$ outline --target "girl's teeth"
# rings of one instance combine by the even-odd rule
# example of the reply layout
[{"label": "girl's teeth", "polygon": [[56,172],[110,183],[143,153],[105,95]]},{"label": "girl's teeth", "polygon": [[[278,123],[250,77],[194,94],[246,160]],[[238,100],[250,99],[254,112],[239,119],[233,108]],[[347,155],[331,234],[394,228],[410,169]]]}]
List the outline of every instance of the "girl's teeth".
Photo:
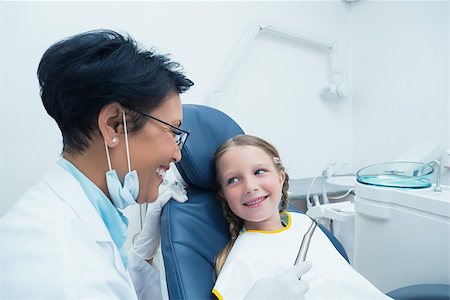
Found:
[{"label": "girl's teeth", "polygon": [[266,198],[262,197],[260,198],[259,198],[256,200],[245,203],[245,205],[250,206],[255,205],[261,202]]},{"label": "girl's teeth", "polygon": [[157,174],[160,176],[164,177],[166,173],[166,170],[161,168],[158,168],[157,170]]}]

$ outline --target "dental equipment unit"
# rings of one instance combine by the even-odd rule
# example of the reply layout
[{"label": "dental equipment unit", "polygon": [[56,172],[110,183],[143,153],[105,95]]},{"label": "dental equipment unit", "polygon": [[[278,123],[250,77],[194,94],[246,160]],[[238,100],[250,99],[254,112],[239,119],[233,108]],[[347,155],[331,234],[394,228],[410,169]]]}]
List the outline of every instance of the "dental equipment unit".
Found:
[{"label": "dental equipment unit", "polygon": [[[353,267],[383,292],[394,295],[397,290],[402,289],[417,291],[437,290],[438,286],[450,286],[449,276],[450,264],[448,257],[450,246],[448,242],[448,235],[450,228],[450,187],[440,184],[440,163],[436,159],[428,163],[412,162],[394,162],[378,164],[366,167],[358,171],[354,202],[355,210],[355,226]],[[421,299],[431,299],[424,294]],[[436,181],[433,185],[433,176]]]}]

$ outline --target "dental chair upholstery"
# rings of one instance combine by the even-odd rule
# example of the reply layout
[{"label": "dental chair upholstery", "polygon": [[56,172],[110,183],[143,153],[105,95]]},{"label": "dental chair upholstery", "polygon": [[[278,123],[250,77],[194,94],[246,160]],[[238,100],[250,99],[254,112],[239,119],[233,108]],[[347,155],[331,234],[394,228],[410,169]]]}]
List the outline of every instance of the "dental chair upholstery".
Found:
[{"label": "dental chair upholstery", "polygon": [[[227,222],[223,217],[220,204],[216,199],[213,191],[214,179],[213,155],[218,146],[228,139],[244,132],[228,115],[213,108],[200,105],[183,105],[184,122],[183,120],[183,128],[191,133],[182,150],[183,159],[176,165],[178,171],[187,185],[187,189],[189,200],[184,203],[169,201],[163,209],[162,216],[161,246],[165,270],[168,293],[170,299],[211,299],[211,291],[214,284],[214,261],[217,253],[230,239]],[[348,260],[345,250],[336,238],[322,226],[322,230],[326,233],[339,252]],[[290,206],[291,211],[296,209]]]}]

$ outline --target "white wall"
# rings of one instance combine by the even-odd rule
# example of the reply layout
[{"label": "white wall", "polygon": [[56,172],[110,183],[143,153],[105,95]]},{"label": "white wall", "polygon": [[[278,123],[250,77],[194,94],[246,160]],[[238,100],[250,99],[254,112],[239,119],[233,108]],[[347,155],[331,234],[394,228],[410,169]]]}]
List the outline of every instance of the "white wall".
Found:
[{"label": "white wall", "polygon": [[[188,75],[197,83],[183,98],[184,103],[205,103],[211,88],[241,37],[248,24],[259,18],[276,21],[294,29],[324,35],[343,42],[342,53],[346,53],[349,13],[347,4],[342,2],[260,2],[197,2],[193,3],[161,2],[95,2],[3,2],[1,8],[2,30],[2,73],[4,88],[0,102],[2,114],[1,127],[10,129],[0,131],[2,144],[2,175],[1,188],[4,199],[0,205],[0,215],[27,189],[33,185],[59,154],[61,149],[61,139],[57,126],[46,114],[39,99],[36,69],[41,55],[53,43],[61,38],[87,30],[101,27],[127,31],[146,46],[152,46],[164,53],[173,53],[173,59],[183,64]],[[265,104],[253,107],[252,113],[243,117],[239,115],[238,120],[247,131],[260,134],[277,144],[291,167],[293,177],[312,175],[320,170],[324,163],[332,159],[333,154],[328,155],[321,137],[330,128],[339,127],[345,136],[350,130],[350,104],[336,105],[324,103],[318,96],[318,89],[328,83],[327,57],[319,52],[286,41],[262,37],[251,50],[250,60],[241,67],[227,90],[226,98],[241,104],[254,99]],[[344,142],[338,153],[342,156],[350,156],[350,142]],[[316,120],[321,113],[327,113],[327,119],[317,121],[316,125],[309,125],[310,120]],[[268,74],[260,82],[256,82],[252,72]],[[328,136],[335,145],[335,132]],[[314,157],[318,151],[321,157]],[[276,115],[268,114],[276,110]]]},{"label": "white wall", "polygon": [[[449,106],[448,89],[449,85],[448,66],[449,49],[448,44],[448,1],[373,2],[362,1],[352,7],[353,83],[354,88],[353,103],[353,158],[355,167],[394,160],[411,146],[421,142],[428,142],[442,145],[443,150],[449,149]],[[448,170],[443,174],[448,176]]]},{"label": "white wall", "polygon": [[[330,83],[330,54],[326,51],[295,40],[286,39],[266,32],[261,32],[253,43],[235,72],[224,92],[218,107],[234,118],[243,128],[246,133],[257,135],[269,140],[278,148],[292,178],[312,177],[319,174],[326,164],[335,161],[351,161],[351,100],[339,101],[325,101],[320,96],[320,90]],[[283,5],[287,8],[282,24],[291,31],[300,33],[304,32],[337,40],[337,66],[344,72],[349,70],[350,52],[349,35],[350,13],[349,6],[342,2],[331,2],[315,3],[308,2]]]},{"label": "white wall", "polygon": [[334,103],[321,100],[318,90],[329,82],[329,61],[325,54],[307,46],[266,34],[259,35],[224,91],[219,107],[237,120],[247,132],[267,138],[277,146],[293,178],[315,176],[327,162],[353,160],[356,166],[395,158],[410,145],[426,137],[438,141],[448,137],[448,62],[447,25],[448,11],[446,2],[436,3],[423,2],[373,3],[364,0],[350,5],[344,1],[274,2],[5,2],[0,2],[0,113],[0,177],[0,216],[29,188],[40,179],[43,173],[61,152],[61,138],[56,123],[46,115],[39,97],[36,69],[43,52],[53,43],[64,37],[94,28],[108,28],[127,31],[143,44],[171,54],[173,59],[180,62],[196,85],[182,97],[184,103],[206,103],[212,87],[248,25],[256,19],[272,20],[298,31],[311,33],[338,40],[339,51],[338,63],[353,82],[355,93],[353,99]]}]

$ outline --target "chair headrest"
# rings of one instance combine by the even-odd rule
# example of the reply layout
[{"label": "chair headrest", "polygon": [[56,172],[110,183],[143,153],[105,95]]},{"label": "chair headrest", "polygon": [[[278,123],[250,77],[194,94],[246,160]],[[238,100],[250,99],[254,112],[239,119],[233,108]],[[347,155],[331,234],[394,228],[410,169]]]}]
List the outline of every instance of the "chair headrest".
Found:
[{"label": "chair headrest", "polygon": [[217,148],[226,140],[239,134],[244,133],[240,126],[226,114],[216,109],[203,105],[183,104],[183,129],[190,132],[189,138],[182,149],[182,160],[176,164],[177,169],[185,182],[190,186],[195,186],[204,189],[210,189],[214,186],[215,175],[213,163],[213,156]]}]

